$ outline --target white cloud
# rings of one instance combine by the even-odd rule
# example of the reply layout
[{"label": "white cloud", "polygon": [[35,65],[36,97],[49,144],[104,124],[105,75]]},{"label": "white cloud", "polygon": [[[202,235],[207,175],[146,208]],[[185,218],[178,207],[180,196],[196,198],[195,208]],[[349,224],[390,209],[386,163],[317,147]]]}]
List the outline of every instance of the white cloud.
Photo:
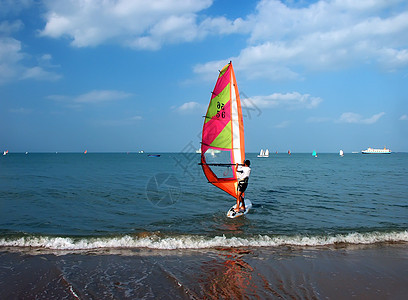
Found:
[{"label": "white cloud", "polygon": [[[404,0],[378,0],[362,1],[322,0],[300,7],[276,0],[262,0],[257,5],[256,12],[248,16],[244,20],[246,27],[250,32],[248,43],[237,56],[226,58],[223,62],[231,60],[235,63],[236,69],[242,72],[249,78],[268,78],[272,80],[282,79],[302,79],[303,73],[307,71],[334,70],[362,64],[375,64],[389,71],[408,67],[408,10]],[[216,62],[210,62],[207,64],[198,66],[194,69],[198,73],[202,73]]]},{"label": "white cloud", "polygon": [[21,43],[17,40],[9,37],[7,38],[0,38],[0,84],[7,82],[17,77],[21,73],[23,68],[20,62],[23,59],[24,55],[21,51]]},{"label": "white cloud", "polygon": [[338,121],[338,122],[343,123],[347,123],[366,124],[373,124],[377,122],[384,114],[385,116],[385,112],[383,112],[376,114],[371,117],[367,118],[365,118],[359,114],[351,112],[346,112],[341,115]]},{"label": "white cloud", "polygon": [[274,128],[280,129],[285,128],[289,126],[291,122],[289,121],[284,121],[274,126]]},{"label": "white cloud", "polygon": [[111,90],[95,90],[78,96],[73,99],[74,102],[79,103],[95,103],[108,102],[115,101],[127,98],[131,96],[132,94],[121,91]]},{"label": "white cloud", "polygon": [[331,118],[325,117],[310,117],[305,121],[308,123],[323,123],[333,121]]},{"label": "white cloud", "polygon": [[198,103],[193,101],[191,102],[187,102],[176,108],[177,111],[183,113],[190,113],[195,112],[204,113],[204,107]]},{"label": "white cloud", "polygon": [[218,61],[213,61],[203,64],[198,64],[193,67],[193,72],[197,74],[202,78],[206,78],[204,79],[207,80],[213,81],[218,75],[217,70],[221,70],[222,68],[229,60],[220,60]]},{"label": "white cloud", "polygon": [[34,4],[35,4],[35,1],[31,0],[1,0],[0,3],[0,16],[7,16],[9,17],[13,15],[17,14],[23,10],[28,8]]},{"label": "white cloud", "polygon": [[[23,58],[29,58],[29,55],[23,52],[21,42],[11,37],[0,37],[0,85],[14,80],[29,79],[52,81],[60,79],[61,75],[47,70],[49,66],[44,65],[44,55],[36,65],[31,67],[25,62],[23,64]],[[49,63],[52,57],[49,55],[45,55],[45,60]]]},{"label": "white cloud", "polygon": [[276,107],[282,107],[290,109],[308,108],[308,109],[317,107],[322,101],[322,99],[318,97],[313,97],[308,94],[301,94],[297,92],[293,92],[291,93],[282,94],[280,93],[275,93],[270,95],[264,96],[258,96],[250,97],[251,102],[259,108]]},{"label": "white cloud", "polygon": [[21,107],[22,108],[15,108],[9,109],[9,112],[17,114],[28,114],[32,113],[32,110],[30,109],[25,108]]},{"label": "white cloud", "polygon": [[45,17],[46,24],[40,35],[55,38],[67,37],[72,40],[71,44],[76,47],[96,46],[105,43],[117,43],[139,49],[155,50],[166,44],[188,42],[201,39],[210,34],[227,34],[245,30],[245,23],[242,19],[230,20],[223,17],[210,18],[206,17],[199,18],[198,13],[212,5],[212,0],[132,0],[110,1],[97,0],[92,1],[56,0],[46,2],[47,13]]},{"label": "white cloud", "polygon": [[367,124],[367,125],[376,123],[381,117],[385,115],[385,111],[374,115],[368,118],[365,118],[361,115],[356,113],[350,112],[344,112],[338,119],[334,119],[329,117],[310,117],[305,121],[308,123],[324,123],[329,122],[340,123],[361,124]]},{"label": "white cloud", "polygon": [[7,36],[11,35],[11,34],[20,30],[24,27],[24,25],[21,20],[17,20],[12,22],[6,21],[4,21],[0,23],[0,34]]},{"label": "white cloud", "polygon": [[403,115],[399,118],[399,120],[404,121],[408,121],[408,115],[405,114]]},{"label": "white cloud", "polygon": [[59,80],[62,76],[53,72],[47,71],[42,68],[38,66],[34,67],[25,69],[22,75],[22,79],[32,79],[50,81],[54,81]]},{"label": "white cloud", "polygon": [[[97,104],[104,103],[113,102],[125,99],[131,97],[132,95],[131,93],[127,93],[123,91],[113,90],[94,90],[92,91],[75,96],[65,95],[58,95],[56,94],[47,96],[47,99],[51,100],[55,102],[63,105],[72,109],[82,109],[84,104]],[[133,118],[133,121],[138,119],[138,115]]]},{"label": "white cloud", "polygon": [[[240,34],[248,36],[247,44],[243,46],[237,56],[228,58],[234,60],[237,70],[244,71],[248,78],[291,79],[301,79],[305,71],[312,70],[329,70],[345,68],[359,64],[376,64],[388,70],[394,70],[408,66],[408,12],[404,0],[381,0],[359,1],[324,0],[303,4],[273,0],[261,0],[257,5],[254,13],[230,20],[224,16],[207,16],[204,11],[212,5],[213,0],[129,0],[111,1],[97,0],[93,1],[77,0],[49,0],[45,2],[46,9],[45,18],[46,24],[40,35],[55,38],[68,37],[74,47],[86,47],[109,43],[119,44],[137,49],[156,50],[167,44],[182,43],[200,40],[210,35]],[[205,75],[215,64],[219,68],[227,59],[220,62],[212,62],[195,67],[195,72]]]},{"label": "white cloud", "polygon": [[[31,79],[51,81],[57,80],[62,77],[54,72],[47,70],[47,67],[42,65],[40,61],[36,63],[30,63],[29,60],[32,56],[22,51],[24,45],[17,39],[12,37],[12,35],[17,33],[24,28],[24,24],[20,19],[11,20],[17,15],[34,4],[34,1],[30,0],[0,0],[0,17],[4,16],[10,20],[0,21],[0,85],[16,80],[27,79]],[[50,62],[52,57],[50,55],[47,60]]]}]

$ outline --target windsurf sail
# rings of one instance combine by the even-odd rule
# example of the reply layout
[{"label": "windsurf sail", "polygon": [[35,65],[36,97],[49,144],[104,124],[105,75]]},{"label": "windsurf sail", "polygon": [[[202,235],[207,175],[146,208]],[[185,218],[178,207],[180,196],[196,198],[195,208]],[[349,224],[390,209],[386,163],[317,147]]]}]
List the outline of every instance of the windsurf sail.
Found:
[{"label": "windsurf sail", "polygon": [[236,197],[237,191],[237,184],[236,163],[242,164],[245,158],[244,128],[240,97],[232,63],[230,61],[220,72],[211,97],[207,112],[204,118],[201,147],[201,164],[204,173],[209,182],[234,197]]}]

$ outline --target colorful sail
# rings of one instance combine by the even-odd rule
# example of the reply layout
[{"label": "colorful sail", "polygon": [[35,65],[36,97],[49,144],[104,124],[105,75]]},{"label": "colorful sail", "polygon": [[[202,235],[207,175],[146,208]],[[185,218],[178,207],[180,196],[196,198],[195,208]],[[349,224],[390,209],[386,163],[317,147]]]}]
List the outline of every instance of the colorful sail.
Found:
[{"label": "colorful sail", "polygon": [[242,164],[245,157],[244,132],[241,104],[237,85],[232,63],[230,62],[220,71],[205,117],[202,134],[201,153],[201,164],[205,175],[209,182],[231,195],[236,198],[237,186],[236,163]]}]

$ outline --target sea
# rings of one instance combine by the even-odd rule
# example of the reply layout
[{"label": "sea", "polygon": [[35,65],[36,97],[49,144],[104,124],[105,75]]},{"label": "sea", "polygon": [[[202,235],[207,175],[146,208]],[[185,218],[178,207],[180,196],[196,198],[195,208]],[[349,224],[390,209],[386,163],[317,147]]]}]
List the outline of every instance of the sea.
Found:
[{"label": "sea", "polygon": [[[374,154],[346,153],[343,157],[336,153],[319,153],[316,158],[309,153],[273,153],[267,158],[258,158],[256,153],[248,153],[245,157],[251,161],[251,175],[245,197],[253,202],[253,207],[247,215],[234,219],[227,218],[226,213],[237,200],[208,183],[199,165],[200,155],[195,153],[156,153],[156,157],[143,153],[89,153],[10,153],[0,158],[0,296],[8,298],[42,298],[46,295],[70,299],[127,298],[297,298],[301,299],[322,298],[339,299],[340,295],[379,298],[390,296],[395,299],[406,294],[408,284],[408,153]],[[366,289],[379,274],[388,274],[382,282],[383,288]],[[327,282],[335,272],[349,289],[339,295],[338,280]],[[364,287],[353,285],[350,277],[361,274],[360,282],[367,282]],[[378,273],[371,271],[382,260],[386,265],[378,265]],[[155,286],[158,279],[165,289]],[[16,282],[27,282],[18,287]],[[393,274],[400,267],[399,275]]]}]

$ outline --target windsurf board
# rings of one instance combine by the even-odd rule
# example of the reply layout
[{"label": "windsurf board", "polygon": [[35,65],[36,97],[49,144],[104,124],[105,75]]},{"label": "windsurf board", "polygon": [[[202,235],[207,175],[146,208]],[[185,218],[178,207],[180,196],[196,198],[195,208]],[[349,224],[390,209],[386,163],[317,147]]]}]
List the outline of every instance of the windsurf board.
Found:
[{"label": "windsurf board", "polygon": [[237,204],[231,207],[227,213],[227,217],[230,218],[234,218],[247,214],[252,207],[252,203],[250,200],[246,199],[244,200],[245,206],[245,211],[243,212],[235,212],[234,209],[236,208]]}]

